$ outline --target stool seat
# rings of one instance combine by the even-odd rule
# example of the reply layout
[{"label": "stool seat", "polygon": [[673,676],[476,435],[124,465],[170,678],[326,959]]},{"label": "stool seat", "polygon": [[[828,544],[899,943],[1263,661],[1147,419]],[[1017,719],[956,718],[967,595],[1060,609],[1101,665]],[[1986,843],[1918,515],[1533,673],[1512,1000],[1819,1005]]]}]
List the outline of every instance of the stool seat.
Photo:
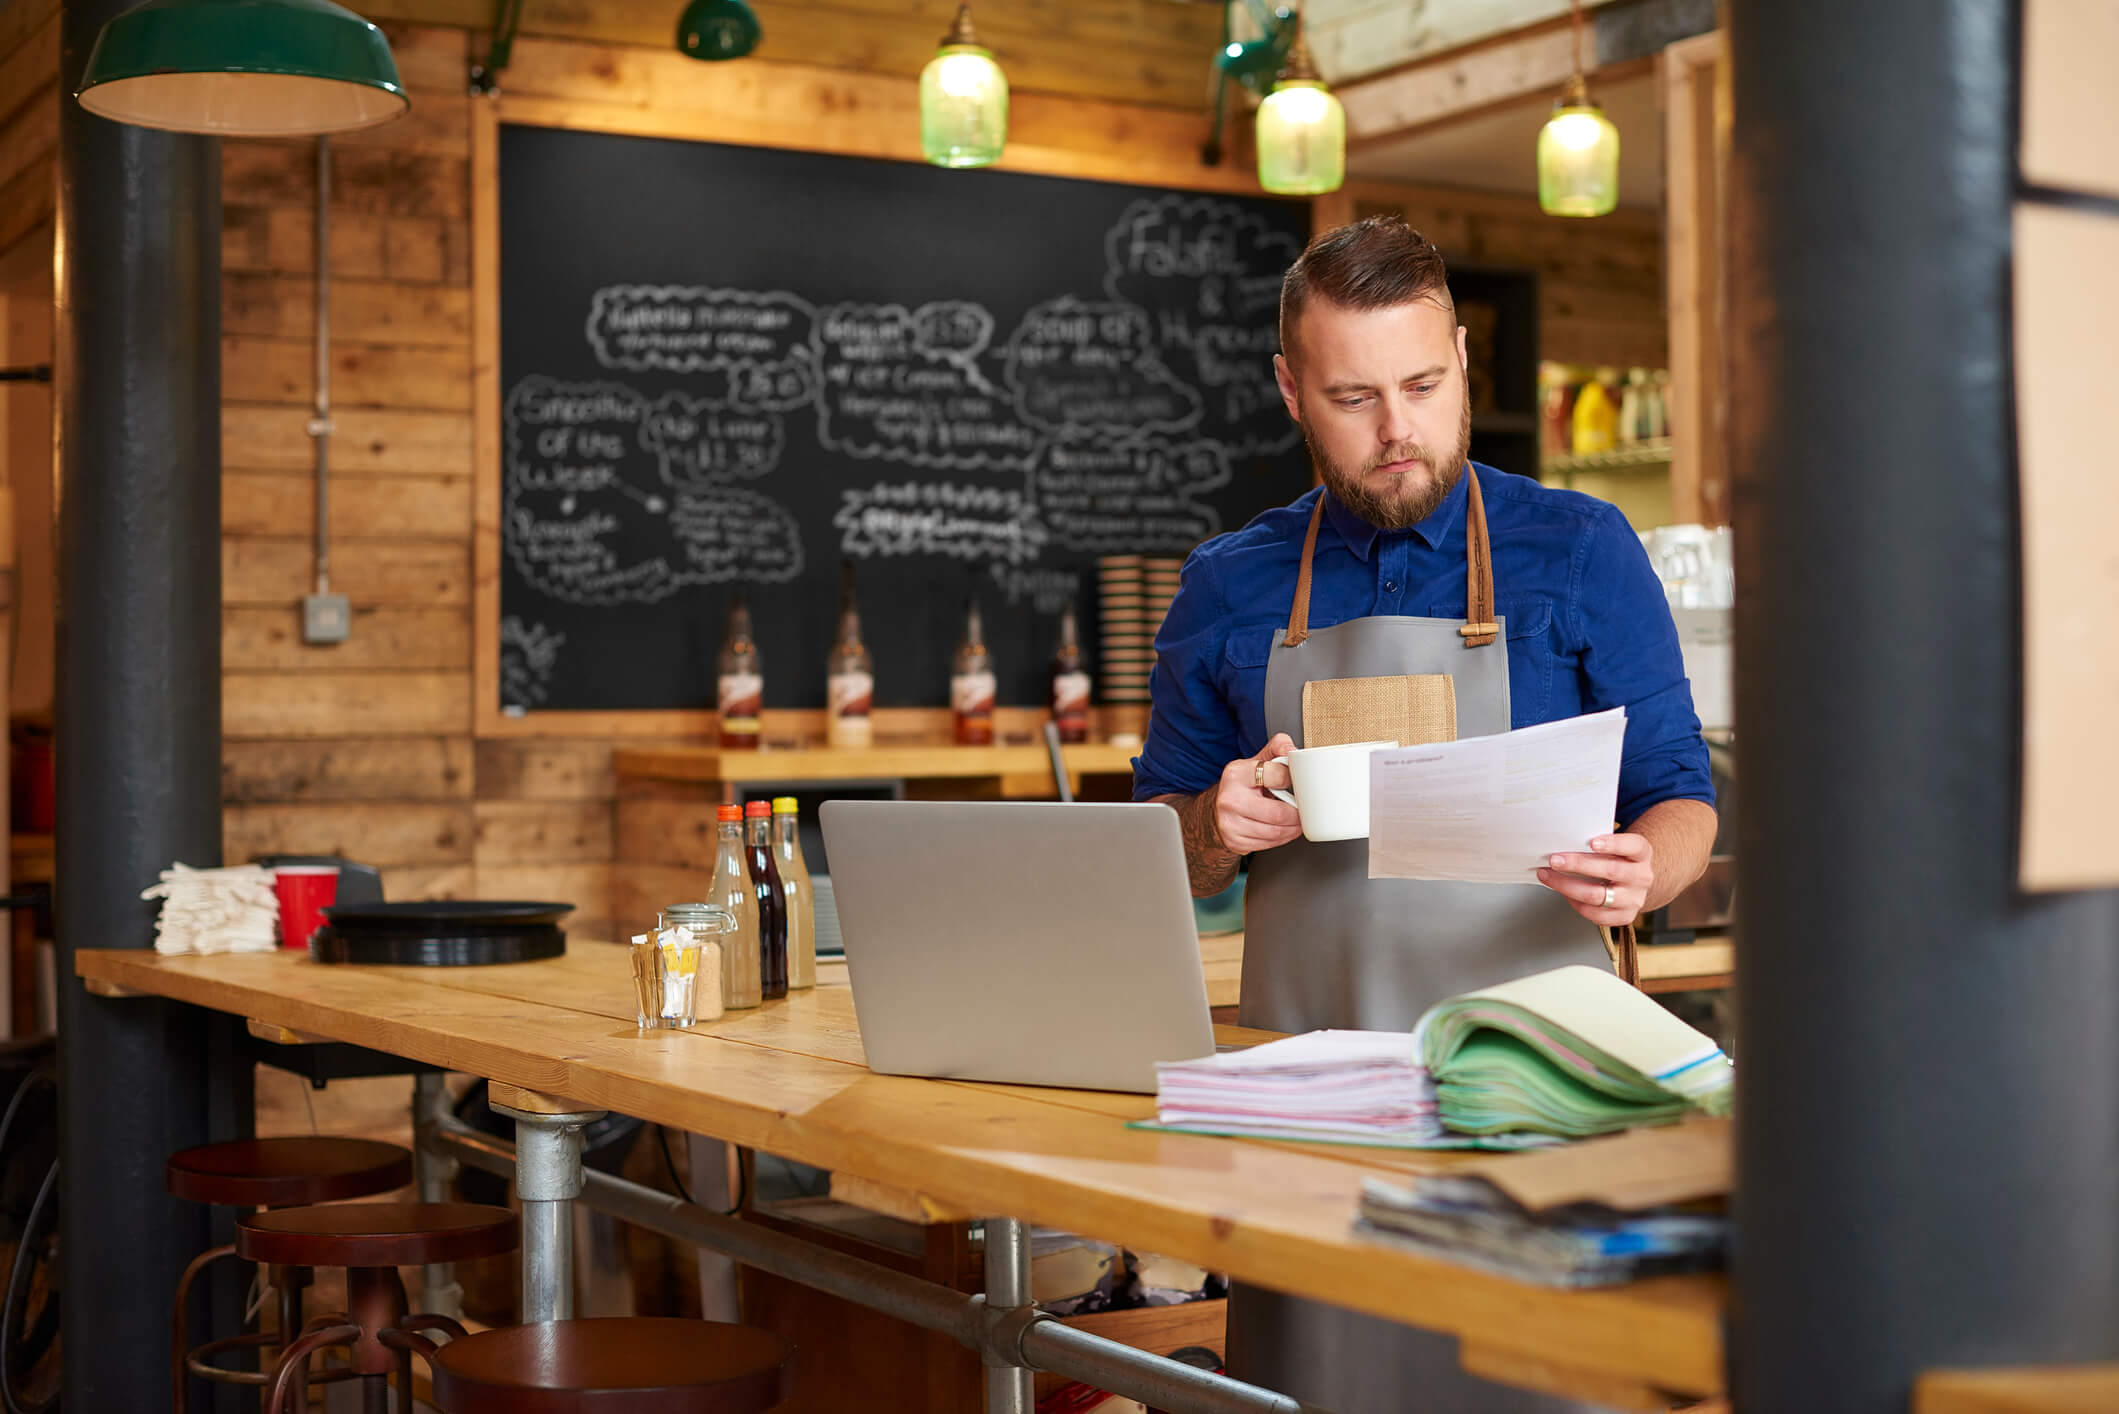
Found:
[{"label": "stool seat", "polygon": [[779,1335],[757,1328],[691,1319],[655,1317],[612,1317],[576,1319],[485,1331],[451,1341],[429,1356],[436,1403],[448,1414],[764,1414],[793,1394],[793,1350]]},{"label": "stool seat", "polygon": [[519,1218],[508,1209],[471,1203],[345,1203],[248,1214],[238,1220],[235,1247],[238,1255],[255,1262],[315,1267],[379,1268],[461,1261],[510,1253],[519,1246]]},{"label": "stool seat", "polygon": [[287,1207],[373,1196],[404,1187],[412,1182],[412,1153],[400,1146],[380,1141],[326,1136],[294,1136],[208,1144],[181,1151],[167,1159],[166,1190],[174,1197],[193,1202],[249,1207]]}]

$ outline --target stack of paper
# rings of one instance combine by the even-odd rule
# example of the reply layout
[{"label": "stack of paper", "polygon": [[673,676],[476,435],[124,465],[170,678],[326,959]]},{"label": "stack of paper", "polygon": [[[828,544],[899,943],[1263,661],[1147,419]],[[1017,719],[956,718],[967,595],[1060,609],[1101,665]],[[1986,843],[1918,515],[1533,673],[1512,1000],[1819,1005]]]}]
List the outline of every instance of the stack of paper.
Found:
[{"label": "stack of paper", "polygon": [[1406,1033],[1327,1030],[1296,1036],[1231,1053],[1158,1065],[1158,1119],[1163,1126],[1215,1133],[1405,1145],[1444,1141],[1433,1089]]},{"label": "stack of paper", "polygon": [[1721,1264],[1728,1228],[1726,1216],[1716,1211],[1663,1208],[1632,1214],[1595,1204],[1579,1204],[1533,1214],[1483,1178],[1421,1175],[1402,1185],[1373,1179],[1365,1181],[1356,1230],[1367,1237],[1523,1280],[1564,1288],[1610,1285],[1653,1274],[1708,1268]]},{"label": "stack of paper", "polygon": [[1370,1182],[1364,1189],[1356,1230],[1365,1236],[1523,1279],[1558,1286],[1598,1285],[1648,1274],[1716,1265],[1724,1252],[1726,1198],[1735,1176],[1729,1123],[1725,1120],[1696,1119],[1685,1123],[1525,1153],[1487,1158],[1455,1167],[1446,1177],[1416,1177],[1408,1183]]},{"label": "stack of paper", "polygon": [[1717,1114],[1727,1110],[1734,1070],[1714,1042],[1608,972],[1574,965],[1453,998],[1429,1010],[1414,1033],[1415,1049],[1434,1079],[1441,1123],[1450,1131],[1472,1135],[1530,1132],[1569,1137],[1608,1133],[1638,1125],[1671,1122],[1695,1107]]}]

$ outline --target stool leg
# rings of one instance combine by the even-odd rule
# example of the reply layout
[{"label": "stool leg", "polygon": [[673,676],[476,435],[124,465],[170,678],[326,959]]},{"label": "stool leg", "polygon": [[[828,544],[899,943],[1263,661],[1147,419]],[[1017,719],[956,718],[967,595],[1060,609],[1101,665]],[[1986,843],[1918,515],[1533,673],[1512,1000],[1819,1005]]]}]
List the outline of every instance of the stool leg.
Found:
[{"label": "stool leg", "polygon": [[304,1333],[283,1351],[274,1369],[266,1390],[263,1414],[286,1414],[294,1407],[288,1397],[297,1382],[306,1390],[306,1361],[316,1350],[333,1345],[351,1345],[363,1336],[361,1325],[346,1323],[332,1326],[316,1326]]},{"label": "stool leg", "polygon": [[[456,1161],[437,1153],[429,1139],[451,1110],[444,1075],[439,1072],[422,1072],[414,1076],[413,1116],[415,1132],[414,1157],[415,1180],[419,1202],[438,1203],[447,1201]],[[423,1267],[423,1309],[453,1318],[462,1316],[462,1289],[453,1263],[435,1263]]]},{"label": "stool leg", "polygon": [[303,1291],[310,1284],[311,1274],[309,1268],[276,1266],[268,1269],[271,1280],[278,1294],[278,1307],[280,1344],[283,1349],[297,1337],[303,1326]]},{"label": "stool leg", "polygon": [[541,1114],[493,1104],[494,1111],[517,1120],[516,1185],[522,1208],[522,1321],[527,1324],[567,1319],[573,1315],[571,1202],[583,1189],[581,1128],[600,1117],[601,1112]]},{"label": "stool leg", "polygon": [[191,1288],[198,1274],[212,1262],[236,1255],[233,1245],[223,1245],[203,1251],[187,1265],[177,1285],[173,1309],[171,1414],[185,1414],[188,1391],[187,1359],[190,1349],[188,1321],[188,1304]]}]

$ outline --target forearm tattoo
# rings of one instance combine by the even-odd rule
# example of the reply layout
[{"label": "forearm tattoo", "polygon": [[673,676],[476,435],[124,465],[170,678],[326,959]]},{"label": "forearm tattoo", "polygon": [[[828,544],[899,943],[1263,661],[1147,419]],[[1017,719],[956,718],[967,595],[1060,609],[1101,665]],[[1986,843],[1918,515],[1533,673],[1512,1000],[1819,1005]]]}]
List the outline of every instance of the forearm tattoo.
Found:
[{"label": "forearm tattoo", "polygon": [[1229,885],[1235,876],[1240,858],[1223,844],[1214,821],[1218,786],[1193,796],[1170,795],[1156,798],[1174,809],[1179,816],[1191,890],[1195,897],[1207,897],[1219,893]]}]

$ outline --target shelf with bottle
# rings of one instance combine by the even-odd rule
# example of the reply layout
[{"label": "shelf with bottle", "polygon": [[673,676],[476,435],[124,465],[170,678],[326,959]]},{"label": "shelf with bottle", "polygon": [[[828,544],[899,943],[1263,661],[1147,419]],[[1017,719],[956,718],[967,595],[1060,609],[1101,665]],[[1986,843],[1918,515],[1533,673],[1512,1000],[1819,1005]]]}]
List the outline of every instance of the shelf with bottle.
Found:
[{"label": "shelf with bottle", "polygon": [[[1539,368],[1539,448],[1541,463],[1549,467],[1558,459],[1587,457],[1629,450],[1637,446],[1667,445],[1670,434],[1668,370],[1632,367],[1623,374],[1614,366],[1595,367],[1546,361]],[[1653,455],[1638,460],[1609,463],[1607,468],[1652,464]]]},{"label": "shelf with bottle", "polygon": [[1672,462],[1672,445],[1667,437],[1602,451],[1578,455],[1546,455],[1540,462],[1541,471],[1546,478],[1566,477],[1585,472],[1652,471],[1665,468]]}]

